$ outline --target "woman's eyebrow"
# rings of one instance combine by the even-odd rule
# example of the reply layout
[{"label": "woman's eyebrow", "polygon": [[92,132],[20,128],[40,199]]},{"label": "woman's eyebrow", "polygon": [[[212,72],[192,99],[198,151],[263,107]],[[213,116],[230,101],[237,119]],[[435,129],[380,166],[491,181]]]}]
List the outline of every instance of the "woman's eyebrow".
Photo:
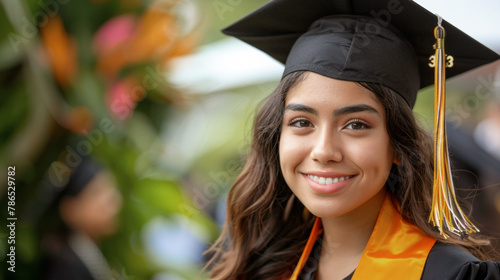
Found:
[{"label": "woman's eyebrow", "polygon": [[294,103],[291,103],[285,107],[285,111],[289,110],[294,111],[300,111],[309,113],[314,115],[318,115],[318,111],[315,109],[306,105]]},{"label": "woman's eyebrow", "polygon": [[380,115],[378,111],[373,107],[369,105],[365,104],[356,104],[358,105],[345,106],[347,107],[340,108],[335,110],[334,113],[335,116],[345,115],[347,114],[359,112],[364,112],[364,111],[377,114],[378,115]]},{"label": "woman's eyebrow", "polygon": [[[369,105],[365,104],[358,104],[356,105],[352,105],[344,107],[334,110],[334,115],[337,116],[344,115],[352,113],[361,112],[367,112],[374,113],[378,115],[379,115],[379,112],[373,107]],[[318,111],[315,109],[309,106],[303,104],[291,103],[285,107],[285,111],[289,110],[294,111],[300,111],[309,113],[314,115],[318,115]]]}]

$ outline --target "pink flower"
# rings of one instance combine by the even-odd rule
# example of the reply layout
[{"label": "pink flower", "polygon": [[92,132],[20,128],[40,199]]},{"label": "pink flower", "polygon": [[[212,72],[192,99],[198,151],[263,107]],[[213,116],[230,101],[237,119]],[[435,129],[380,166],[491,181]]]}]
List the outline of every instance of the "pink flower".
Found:
[{"label": "pink flower", "polygon": [[132,15],[122,15],[109,20],[101,26],[94,37],[93,42],[93,47],[94,51],[98,54],[106,53],[126,41],[130,38],[133,32],[136,21],[135,17]]},{"label": "pink flower", "polygon": [[108,108],[113,115],[121,120],[123,120],[131,116],[138,100],[133,96],[132,92],[137,84],[136,80],[133,78],[126,78],[126,79],[119,81],[113,83],[108,90],[107,98],[107,102]]}]

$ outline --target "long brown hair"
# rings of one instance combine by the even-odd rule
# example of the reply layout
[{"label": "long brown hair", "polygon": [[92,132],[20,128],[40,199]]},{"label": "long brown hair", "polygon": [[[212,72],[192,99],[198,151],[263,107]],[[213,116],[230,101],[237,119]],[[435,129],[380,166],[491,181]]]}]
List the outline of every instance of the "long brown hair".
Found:
[{"label": "long brown hair", "polygon": [[[279,142],[286,95],[290,89],[305,79],[307,72],[299,71],[287,75],[272,94],[266,98],[256,117],[254,124],[252,146],[244,168],[230,189],[227,200],[227,216],[223,230],[217,241],[207,252],[214,254],[207,265],[211,268],[212,280],[231,279],[287,279],[291,275],[293,266],[298,260],[307,240],[314,217],[304,215],[304,206],[296,198],[285,220],[285,207],[292,194],[281,173],[279,161]],[[371,83],[357,83],[373,92],[386,110],[386,125],[392,144],[398,155],[399,164],[392,169],[386,184],[395,204],[399,205],[403,217],[419,227],[426,233],[443,242],[459,245],[480,258],[488,256],[480,250],[478,245],[484,245],[488,242],[470,238],[466,240],[452,239],[443,239],[427,222],[431,204],[433,172],[432,141],[428,134],[418,126],[411,109],[402,97],[386,87]]]}]

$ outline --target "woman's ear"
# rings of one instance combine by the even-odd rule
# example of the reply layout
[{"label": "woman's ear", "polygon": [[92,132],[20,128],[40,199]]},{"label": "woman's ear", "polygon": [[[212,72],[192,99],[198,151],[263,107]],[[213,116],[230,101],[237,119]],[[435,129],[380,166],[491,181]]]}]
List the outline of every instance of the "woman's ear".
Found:
[{"label": "woman's ear", "polygon": [[394,155],[393,162],[394,164],[399,165],[400,163],[400,162],[397,151],[395,149],[394,151]]}]

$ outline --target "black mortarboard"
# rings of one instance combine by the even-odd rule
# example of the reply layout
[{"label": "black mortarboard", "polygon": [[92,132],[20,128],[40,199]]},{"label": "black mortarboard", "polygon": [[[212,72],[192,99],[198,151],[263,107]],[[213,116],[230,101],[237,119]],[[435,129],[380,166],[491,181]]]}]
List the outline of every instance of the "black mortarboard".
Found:
[{"label": "black mortarboard", "polygon": [[103,169],[100,164],[90,157],[84,157],[78,165],[74,168],[73,168],[68,181],[63,187],[56,187],[62,189],[60,196],[72,196],[70,197],[78,196],[82,191],[90,182],[97,174],[103,171]]},{"label": "black mortarboard", "polygon": [[57,206],[64,197],[75,197],[79,195],[99,173],[104,170],[102,165],[90,156],[77,157],[77,162],[64,162],[59,160],[52,163],[46,172],[42,180],[37,193],[27,210],[26,217],[29,220],[36,221],[51,208]]},{"label": "black mortarboard", "polygon": [[[222,31],[227,34],[242,40],[259,49],[281,62],[286,63],[284,76],[292,72],[302,70],[312,71],[329,77],[343,80],[379,83],[396,91],[413,107],[418,89],[428,86],[434,82],[434,70],[429,67],[429,58],[434,52],[432,46],[436,43],[433,31],[437,24],[437,16],[412,1],[406,0],[273,0]],[[443,20],[442,25],[446,31],[446,49],[448,54],[454,56],[454,66],[446,71],[449,78],[500,58],[497,54],[447,22]]]}]

